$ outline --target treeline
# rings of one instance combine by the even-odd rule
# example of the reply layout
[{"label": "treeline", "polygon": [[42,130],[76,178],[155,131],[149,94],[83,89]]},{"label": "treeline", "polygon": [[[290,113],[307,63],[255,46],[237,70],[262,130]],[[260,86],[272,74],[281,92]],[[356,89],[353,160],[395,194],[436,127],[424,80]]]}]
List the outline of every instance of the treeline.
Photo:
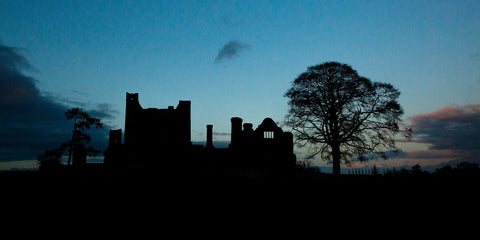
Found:
[{"label": "treeline", "polygon": [[[342,175],[359,176],[386,176],[390,177],[395,176],[405,176],[403,177],[412,176],[476,176],[480,177],[480,167],[478,164],[469,162],[462,162],[454,166],[448,165],[436,169],[432,172],[423,170],[421,166],[417,164],[413,166],[409,169],[404,167],[400,168],[377,168],[375,165],[371,168],[362,168],[342,169]],[[305,162],[298,162],[295,169],[305,172],[309,172],[313,174],[319,174],[328,175],[328,173],[324,173],[317,167],[312,165]]]},{"label": "treeline", "polygon": [[445,166],[441,168],[437,168],[433,174],[437,175],[448,176],[452,175],[453,176],[476,176],[480,175],[480,168],[478,164],[466,162],[462,162],[453,167],[449,165]]},{"label": "treeline", "polygon": [[357,170],[349,170],[348,175],[372,175],[395,176],[451,176],[480,176],[480,168],[478,164],[467,162],[462,162],[453,167],[449,165],[444,166],[435,170],[436,171],[431,172],[423,170],[419,164],[415,165],[410,168],[412,169],[402,168],[398,169],[394,168],[390,169],[391,168],[379,170],[375,165],[371,170],[367,169]]}]

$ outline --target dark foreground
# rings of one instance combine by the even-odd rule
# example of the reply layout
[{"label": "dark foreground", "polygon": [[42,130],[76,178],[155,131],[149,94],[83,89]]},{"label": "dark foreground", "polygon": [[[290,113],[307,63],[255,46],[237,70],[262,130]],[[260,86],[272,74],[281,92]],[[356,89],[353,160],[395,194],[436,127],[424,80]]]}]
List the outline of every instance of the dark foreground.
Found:
[{"label": "dark foreground", "polygon": [[366,225],[368,229],[379,224],[391,226],[392,232],[401,225],[416,231],[424,225],[439,227],[432,220],[443,224],[460,223],[467,216],[477,216],[479,200],[478,176],[411,176],[407,177],[365,176],[333,176],[303,169],[296,169],[288,171],[261,171],[204,169],[200,171],[147,171],[141,170],[115,171],[95,167],[87,169],[70,169],[55,173],[31,172],[0,172],[2,218],[23,227],[28,221],[47,230],[69,228],[74,235],[91,232],[106,232],[121,237],[128,233],[138,238],[144,233],[171,236],[193,236],[219,234],[224,237],[242,234],[246,236],[261,229],[269,234],[283,235],[285,231],[300,233],[328,233],[331,229],[325,223],[335,227]]},{"label": "dark foreground", "polygon": [[257,197],[279,194],[291,194],[284,197],[304,196],[311,197],[316,196],[325,199],[340,197],[360,199],[365,198],[375,198],[384,196],[409,197],[426,197],[430,196],[443,197],[453,196],[464,197],[476,197],[479,192],[480,175],[456,176],[425,175],[416,176],[348,175],[335,176],[302,168],[283,170],[212,169],[195,170],[191,169],[156,171],[132,168],[124,169],[107,169],[100,165],[92,165],[84,168],[65,168],[55,171],[22,171],[0,172],[0,184],[4,193],[11,192],[28,194],[33,193],[37,197],[58,195],[73,194],[79,197],[106,197],[120,195],[133,198],[143,197],[179,196],[183,195],[193,198],[207,198],[222,195],[234,195],[247,196],[254,193]]}]

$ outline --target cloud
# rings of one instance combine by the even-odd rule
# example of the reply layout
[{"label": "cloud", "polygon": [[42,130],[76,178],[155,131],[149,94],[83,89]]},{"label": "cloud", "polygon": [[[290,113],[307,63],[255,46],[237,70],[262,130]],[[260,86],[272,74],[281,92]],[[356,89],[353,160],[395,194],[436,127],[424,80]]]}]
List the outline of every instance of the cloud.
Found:
[{"label": "cloud", "polygon": [[473,59],[477,59],[480,58],[480,52],[476,52],[471,54],[470,53],[469,58]]},{"label": "cloud", "polygon": [[247,49],[248,49],[252,48],[250,44],[243,43],[239,41],[235,40],[231,40],[222,47],[219,51],[216,57],[214,62],[217,63],[223,60],[230,60],[238,56],[239,53]]},{"label": "cloud", "polygon": [[[419,158],[432,158],[436,157],[440,158],[449,157],[466,160],[472,159],[476,154],[480,152],[480,104],[473,104],[462,106],[451,106],[443,108],[431,113],[425,114],[420,114],[407,118],[414,132],[414,141],[418,143],[424,143],[429,144],[431,153],[421,152],[417,153]],[[409,153],[411,156],[413,153]]]},{"label": "cloud", "polygon": [[213,132],[213,135],[216,136],[229,136],[232,134],[225,132]]},{"label": "cloud", "polygon": [[382,153],[377,153],[367,152],[363,154],[364,159],[355,158],[351,159],[349,159],[349,162],[362,162],[372,160],[376,160],[381,159],[385,160],[402,158],[406,156],[407,156],[407,152],[404,151],[400,149],[397,149],[399,150],[380,152]]},{"label": "cloud", "polygon": [[[51,95],[43,95],[37,87],[37,80],[24,74],[24,72],[33,69],[29,62],[21,53],[21,49],[5,46],[0,43],[0,161],[21,160],[29,160],[34,159],[46,150],[58,147],[61,143],[71,139],[72,123],[66,119],[64,114],[70,107],[59,102],[56,98]],[[95,130],[88,132],[92,137],[92,144],[96,149],[105,150],[108,124],[104,130]],[[86,111],[92,116],[102,119],[114,118],[115,113],[111,109],[109,105],[98,105],[94,109]]]},{"label": "cloud", "polygon": [[432,149],[430,150],[412,151],[407,153],[408,158],[411,159],[450,159],[454,158],[459,157],[459,153],[455,151],[450,149],[440,150],[434,150]]},{"label": "cloud", "polygon": [[241,17],[241,16],[234,12],[229,12],[227,13],[221,17],[220,22],[221,25],[227,28],[232,28],[240,26],[244,24],[245,24],[245,19]]}]

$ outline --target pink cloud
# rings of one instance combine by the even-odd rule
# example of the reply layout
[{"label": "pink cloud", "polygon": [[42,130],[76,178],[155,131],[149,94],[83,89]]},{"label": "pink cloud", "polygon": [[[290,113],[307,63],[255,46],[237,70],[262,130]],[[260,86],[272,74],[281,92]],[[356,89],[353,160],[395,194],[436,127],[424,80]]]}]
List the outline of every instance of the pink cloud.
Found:
[{"label": "pink cloud", "polygon": [[480,116],[480,104],[470,104],[463,106],[451,106],[442,108],[434,112],[425,114],[419,114],[408,118],[407,121],[413,122],[413,125],[423,124],[427,122],[438,121],[446,121],[465,122],[474,119],[478,120]]},{"label": "pink cloud", "polygon": [[407,118],[414,133],[412,140],[415,143],[426,143],[430,146],[428,151],[408,152],[408,158],[427,159],[461,159],[479,161],[475,158],[480,149],[480,104],[472,104],[461,106],[451,106],[443,108],[431,113],[420,114]]},{"label": "pink cloud", "polygon": [[456,151],[449,149],[445,149],[447,150],[436,150],[416,151],[408,152],[406,157],[410,159],[435,159],[440,158],[444,159],[449,158],[453,158],[458,157],[458,153]]}]

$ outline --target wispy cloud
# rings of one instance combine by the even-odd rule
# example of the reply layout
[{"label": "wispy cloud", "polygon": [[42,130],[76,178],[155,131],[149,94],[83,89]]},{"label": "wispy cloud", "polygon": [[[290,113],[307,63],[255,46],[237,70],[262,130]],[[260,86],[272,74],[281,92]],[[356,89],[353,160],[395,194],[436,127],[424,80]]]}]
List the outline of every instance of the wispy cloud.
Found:
[{"label": "wispy cloud", "polygon": [[225,132],[213,132],[213,135],[216,136],[229,136],[232,134]]},{"label": "wispy cloud", "polygon": [[242,22],[238,16],[234,13],[232,12],[230,12],[226,14],[221,18],[220,23],[224,26],[228,28],[235,27],[241,25],[241,21]]},{"label": "wispy cloud", "polygon": [[480,52],[474,52],[476,53],[471,53],[469,56],[469,58],[474,59],[479,59],[480,57]]},{"label": "wispy cloud", "polygon": [[217,63],[223,60],[230,60],[238,56],[240,52],[251,48],[251,44],[243,43],[239,41],[235,40],[231,40],[222,46],[217,55],[214,62]]}]

